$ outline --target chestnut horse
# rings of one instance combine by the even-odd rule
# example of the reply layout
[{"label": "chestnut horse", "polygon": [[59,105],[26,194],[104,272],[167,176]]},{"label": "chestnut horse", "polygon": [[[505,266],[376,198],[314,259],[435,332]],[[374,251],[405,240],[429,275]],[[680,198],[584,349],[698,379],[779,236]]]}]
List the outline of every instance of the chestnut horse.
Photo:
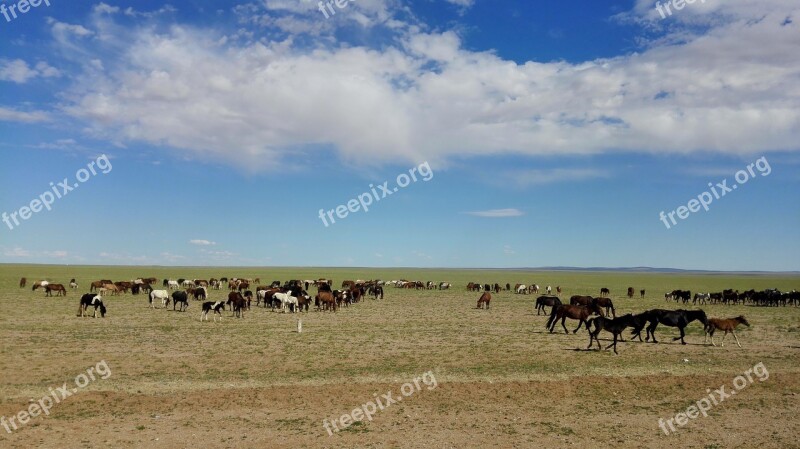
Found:
[{"label": "chestnut horse", "polygon": [[604,316],[601,308],[594,303],[587,306],[573,305],[564,305],[553,307],[550,317],[547,324],[549,328],[550,333],[553,333],[556,324],[559,318],[566,334],[568,332],[565,323],[566,318],[574,319],[580,321],[573,333],[576,333],[586,322],[589,317],[595,314],[600,316]]},{"label": "chestnut horse", "polygon": [[20,288],[24,288],[26,286],[27,280],[25,277],[23,277],[20,279],[19,286]]},{"label": "chestnut horse", "polygon": [[476,308],[481,309],[482,309],[485,304],[485,309],[489,309],[490,305],[491,297],[492,299],[491,293],[487,291],[482,294],[479,299],[478,299]]},{"label": "chestnut horse", "polygon": [[738,340],[737,336],[735,334],[734,330],[739,324],[743,324],[749,327],[750,326],[749,322],[744,318],[746,317],[739,315],[741,316],[729,319],[717,319],[715,318],[709,319],[705,327],[706,340],[705,338],[703,343],[706,343],[708,336],[711,335],[711,342],[713,346],[716,346],[713,339],[715,330],[719,329],[724,331],[721,346],[724,346],[724,338],[729,333],[733,334],[737,344],[740,348],[742,347]]},{"label": "chestnut horse", "polygon": [[57,292],[56,296],[66,296],[67,291],[65,287],[61,284],[49,284],[44,287],[45,289],[46,296],[52,296],[52,292]]}]

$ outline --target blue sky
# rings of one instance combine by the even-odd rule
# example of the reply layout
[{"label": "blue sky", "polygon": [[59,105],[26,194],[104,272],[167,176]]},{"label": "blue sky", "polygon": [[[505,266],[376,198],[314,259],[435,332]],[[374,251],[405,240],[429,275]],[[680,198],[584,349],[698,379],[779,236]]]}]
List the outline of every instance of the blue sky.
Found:
[{"label": "blue sky", "polygon": [[[411,266],[428,267],[649,266],[693,269],[800,271],[800,59],[793,57],[800,44],[797,2],[741,0],[690,4],[662,20],[651,1],[583,2],[456,0],[351,2],[327,20],[314,1],[272,0],[249,2],[174,1],[101,2],[52,0],[8,21],[0,14],[0,151],[2,162],[0,209],[10,224],[0,223],[0,263],[303,266]],[[326,227],[318,216],[379,185],[426,162],[434,174]],[[46,208],[21,220],[21,210],[65,178],[76,184],[76,172],[106,154],[110,165]],[[718,183],[736,184],[735,175],[757,161],[746,183],[667,228],[659,217],[689,203]]]}]

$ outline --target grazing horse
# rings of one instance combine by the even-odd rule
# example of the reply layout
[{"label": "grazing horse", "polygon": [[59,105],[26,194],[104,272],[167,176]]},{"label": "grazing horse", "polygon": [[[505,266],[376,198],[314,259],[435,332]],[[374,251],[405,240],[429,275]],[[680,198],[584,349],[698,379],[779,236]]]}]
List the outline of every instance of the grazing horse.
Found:
[{"label": "grazing horse", "polygon": [[92,293],[88,293],[83,295],[80,300],[78,312],[77,316],[82,317],[86,316],[86,311],[89,306],[94,306],[94,313],[93,317],[96,318],[98,309],[99,307],[100,311],[101,317],[104,317],[106,312],[106,308],[103,303],[101,295],[96,295]]},{"label": "grazing horse", "polygon": [[[601,348],[598,336],[601,331],[605,330],[613,334],[613,342],[606,347],[606,350],[613,346],[615,354],[618,354],[617,349],[617,343],[622,333],[626,328],[634,325],[632,314],[627,314],[620,317],[611,319],[604,317],[591,318],[586,322],[590,337],[587,349],[591,348],[593,340],[597,342],[598,350]],[[594,330],[591,329],[594,325]]]},{"label": "grazing horse", "polygon": [[195,300],[202,300],[204,301],[207,297],[206,287],[200,287],[193,290],[192,295]]},{"label": "grazing horse", "polygon": [[483,293],[480,297],[477,302],[476,308],[481,309],[485,307],[488,310],[490,306],[490,302],[492,297],[490,291],[489,293],[488,291]]},{"label": "grazing horse", "polygon": [[229,293],[228,298],[226,305],[230,305],[233,312],[233,316],[244,318],[244,314],[243,312],[246,306],[246,301],[242,295],[242,294],[237,291],[233,291]]},{"label": "grazing horse", "polygon": [[546,316],[545,307],[546,306],[556,307],[562,304],[559,297],[555,296],[543,295],[545,296],[540,296],[536,299],[536,303],[537,315],[544,313]]},{"label": "grazing horse", "polygon": [[315,305],[318,309],[323,310],[327,310],[329,309],[336,313],[337,303],[332,292],[328,291],[319,291],[315,298]]},{"label": "grazing horse", "polygon": [[653,336],[653,343],[657,343],[654,332],[659,323],[672,327],[678,327],[681,336],[673,338],[673,341],[680,340],[682,344],[686,344],[684,340],[685,334],[684,330],[692,321],[699,320],[705,326],[709,323],[704,310],[685,310],[681,309],[672,311],[672,310],[655,309],[651,311],[652,315],[651,321],[648,327],[648,334]]},{"label": "grazing horse", "polygon": [[24,288],[25,287],[27,283],[27,279],[24,277],[22,277],[19,282],[19,286],[20,288]]},{"label": "grazing horse", "polygon": [[56,296],[66,296],[67,291],[66,291],[65,287],[61,284],[48,284],[48,285],[44,287],[46,296],[52,296],[53,291],[57,292]]},{"label": "grazing horse", "polygon": [[204,317],[207,322],[207,316],[209,312],[213,312],[214,318],[215,323],[218,314],[221,322],[222,319],[222,313],[221,313],[225,306],[225,302],[221,301],[212,302],[214,301],[209,301],[202,304],[202,309],[200,321],[203,321]]},{"label": "grazing horse", "polygon": [[594,314],[601,316],[604,316],[601,308],[595,304],[591,304],[587,306],[573,305],[563,305],[552,308],[550,317],[547,324],[549,328],[550,333],[554,332],[555,326],[559,319],[566,333],[568,333],[565,323],[566,318],[574,319],[579,321],[577,328],[572,332],[575,333],[585,324],[587,319]]},{"label": "grazing horse", "polygon": [[41,281],[35,281],[32,287],[32,291],[34,291],[41,287],[42,288],[46,287],[49,283],[49,282],[45,280],[41,280]]},{"label": "grazing horse", "polygon": [[279,300],[281,304],[281,308],[284,313],[288,310],[293,313],[297,311],[298,301],[297,297],[293,296],[290,292],[286,293],[276,293],[273,295],[273,299]]},{"label": "grazing horse", "polygon": [[641,289],[643,290],[640,290],[640,298],[643,299],[645,298],[645,289]]},{"label": "grazing horse", "polygon": [[69,285],[71,289],[76,290],[78,287],[78,283],[77,285],[75,278],[71,279]]},{"label": "grazing horse", "polygon": [[169,294],[167,290],[151,290],[148,296],[148,300],[150,308],[155,308],[154,300],[160,299],[164,307],[167,307],[169,303]]},{"label": "grazing horse", "polygon": [[704,329],[706,336],[703,343],[706,343],[708,337],[710,334],[712,346],[716,346],[713,339],[715,330],[723,330],[724,334],[722,340],[721,346],[724,347],[724,338],[729,333],[733,334],[737,344],[740,348],[742,347],[738,340],[734,330],[739,324],[743,324],[749,327],[750,326],[749,322],[745,318],[745,317],[741,315],[737,317],[729,319],[721,319],[713,318],[709,319]]},{"label": "grazing horse", "polygon": [[608,288],[604,287],[600,289],[600,295],[602,296],[606,296],[610,294],[610,290]]},{"label": "grazing horse", "polygon": [[632,287],[628,287],[627,292],[628,299],[629,298],[633,298],[634,294],[634,288]]},{"label": "grazing horse", "polygon": [[181,304],[178,310],[183,312],[187,309],[189,304],[188,301],[188,294],[184,291],[177,291],[172,293],[173,308],[174,312],[177,304],[180,302]]}]

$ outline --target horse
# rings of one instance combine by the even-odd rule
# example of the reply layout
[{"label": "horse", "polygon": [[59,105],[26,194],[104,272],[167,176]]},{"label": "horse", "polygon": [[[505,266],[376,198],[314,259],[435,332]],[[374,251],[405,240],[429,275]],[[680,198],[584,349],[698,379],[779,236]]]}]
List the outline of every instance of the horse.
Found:
[{"label": "horse", "polygon": [[106,308],[103,303],[101,295],[96,295],[92,293],[89,293],[82,296],[79,302],[79,307],[77,316],[82,317],[86,316],[86,311],[89,306],[94,306],[94,313],[93,317],[96,318],[98,309],[98,307],[100,311],[101,317],[104,317],[106,312]]},{"label": "horse", "polygon": [[[617,343],[623,331],[628,327],[633,326],[633,315],[627,314],[620,317],[611,319],[602,316],[590,319],[586,322],[590,337],[587,349],[591,348],[593,340],[597,342],[598,350],[601,348],[598,336],[601,330],[605,330],[613,334],[613,342],[606,347],[606,350],[613,346],[615,354],[618,354],[617,349]],[[594,325],[594,330],[591,329]]]},{"label": "horse", "polygon": [[547,306],[556,307],[562,304],[559,298],[556,296],[543,295],[545,296],[540,296],[536,299],[536,303],[537,315],[540,315],[542,313],[547,314],[544,309],[546,305]]},{"label": "horse", "polygon": [[71,279],[69,285],[71,289],[76,290],[78,287],[78,283],[77,285],[75,278]]},{"label": "horse", "polygon": [[148,301],[151,308],[155,308],[154,300],[161,299],[164,307],[167,307],[169,303],[169,294],[167,290],[151,290],[148,296]]},{"label": "horse", "polygon": [[229,292],[228,300],[225,305],[230,305],[233,312],[233,316],[243,318],[244,316],[243,311],[246,306],[246,302],[242,294],[236,291]]},{"label": "horse", "polygon": [[490,292],[484,292],[480,297],[477,302],[476,308],[478,309],[482,309],[485,304],[485,309],[489,309],[492,296]]},{"label": "horse", "polygon": [[222,311],[225,305],[223,301],[219,301],[213,302],[214,301],[210,301],[202,303],[202,309],[200,321],[202,322],[204,318],[207,322],[207,316],[209,312],[213,312],[214,318],[214,322],[216,322],[216,317],[218,314],[221,322],[222,318]]},{"label": "horse", "polygon": [[643,299],[645,298],[645,289],[641,289],[640,292],[640,298]]},{"label": "horse", "polygon": [[610,309],[612,317],[616,317],[615,313],[615,309],[613,303],[611,299],[607,297],[601,297],[599,298],[595,298],[596,304],[600,307],[604,307],[606,315],[608,315]]},{"label": "horse", "polygon": [[562,292],[562,288],[559,286],[556,287],[557,295],[557,296],[561,296],[560,295]]},{"label": "horse", "polygon": [[19,286],[20,288],[24,288],[25,287],[27,283],[27,279],[24,277],[22,277],[19,282]]},{"label": "horse", "polygon": [[745,317],[741,315],[737,317],[729,319],[721,319],[713,318],[709,319],[705,327],[704,328],[706,337],[703,342],[706,343],[708,336],[711,335],[711,342],[713,346],[716,346],[713,339],[715,330],[719,329],[724,331],[721,346],[724,347],[724,338],[729,333],[733,334],[737,344],[740,348],[742,347],[738,340],[734,330],[739,324],[743,324],[749,327],[750,326],[749,322],[745,318]]},{"label": "horse", "polygon": [[279,300],[281,303],[281,308],[284,313],[286,313],[287,308],[293,313],[297,311],[298,301],[297,297],[291,295],[291,293],[275,293],[272,298]]},{"label": "horse", "polygon": [[570,305],[579,305],[586,306],[596,302],[596,299],[591,296],[573,295],[570,299]]},{"label": "horse", "polygon": [[575,319],[579,321],[577,328],[573,332],[573,334],[577,332],[586,322],[586,321],[591,315],[596,314],[603,317],[603,313],[601,308],[595,304],[591,304],[587,306],[573,305],[563,305],[552,308],[550,317],[547,324],[550,333],[553,333],[556,324],[559,318],[566,334],[568,331],[565,324],[566,318]]},{"label": "horse", "polygon": [[177,291],[172,293],[173,308],[174,312],[176,305],[180,302],[181,304],[178,310],[183,312],[187,309],[189,304],[188,299],[188,294],[184,291]]},{"label": "horse", "polygon": [[337,304],[332,292],[328,291],[319,291],[315,298],[315,306],[320,310],[325,310],[329,309],[336,313]]},{"label": "horse", "polygon": [[253,298],[253,292],[250,290],[246,290],[243,294],[243,296],[246,300],[246,306],[247,310],[250,310],[251,306],[252,296]]},{"label": "horse", "polygon": [[379,286],[374,286],[370,287],[369,292],[373,297],[374,295],[374,299],[383,299],[384,297],[384,292],[383,287],[378,285]]},{"label": "horse", "polygon": [[547,285],[546,288],[546,294],[549,295],[551,294],[552,289],[550,285]]},{"label": "horse", "polygon": [[628,299],[629,298],[633,298],[634,294],[634,288],[632,287],[628,287],[627,292]]},{"label": "horse", "polygon": [[205,287],[199,287],[194,289],[192,293],[193,298],[196,300],[202,300],[204,301],[207,297],[207,293]]},{"label": "horse", "polygon": [[610,294],[610,290],[608,288],[604,287],[600,289],[600,295],[602,296],[606,296]]},{"label": "horse", "polygon": [[32,287],[32,291],[34,291],[41,287],[42,288],[46,287],[49,283],[49,282],[45,280],[41,280],[41,281],[35,281]]},{"label": "horse", "polygon": [[[634,338],[638,337],[641,343],[643,341],[640,334],[643,329],[652,321],[654,315],[653,311],[648,311],[632,316],[632,323],[630,327],[632,327],[631,335],[633,339]],[[648,328],[646,335],[646,341],[649,341],[651,336]]]},{"label": "horse", "polygon": [[652,320],[648,328],[648,334],[652,335],[654,343],[658,343],[655,337],[654,332],[659,323],[672,327],[678,327],[680,333],[680,337],[674,337],[672,341],[680,340],[682,345],[686,344],[684,340],[685,334],[684,328],[693,321],[698,320],[705,326],[709,323],[704,310],[685,310],[681,309],[672,311],[671,310],[655,309],[651,311],[652,315]]},{"label": "horse", "polygon": [[53,291],[57,292],[57,296],[66,296],[67,291],[66,291],[65,287],[61,284],[48,284],[48,285],[44,287],[46,296],[52,296]]}]

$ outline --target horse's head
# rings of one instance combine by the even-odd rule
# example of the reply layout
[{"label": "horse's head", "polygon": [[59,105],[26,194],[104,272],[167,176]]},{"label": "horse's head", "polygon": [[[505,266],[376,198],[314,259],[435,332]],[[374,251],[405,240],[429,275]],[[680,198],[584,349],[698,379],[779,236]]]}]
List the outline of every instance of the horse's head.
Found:
[{"label": "horse's head", "polygon": [[106,311],[106,307],[102,304],[100,304],[99,307],[100,312],[101,316],[101,317],[105,317]]},{"label": "horse's head", "polygon": [[745,319],[745,317],[740,315],[740,316],[735,319],[740,323],[745,325],[749,327],[750,326],[749,322]]}]

